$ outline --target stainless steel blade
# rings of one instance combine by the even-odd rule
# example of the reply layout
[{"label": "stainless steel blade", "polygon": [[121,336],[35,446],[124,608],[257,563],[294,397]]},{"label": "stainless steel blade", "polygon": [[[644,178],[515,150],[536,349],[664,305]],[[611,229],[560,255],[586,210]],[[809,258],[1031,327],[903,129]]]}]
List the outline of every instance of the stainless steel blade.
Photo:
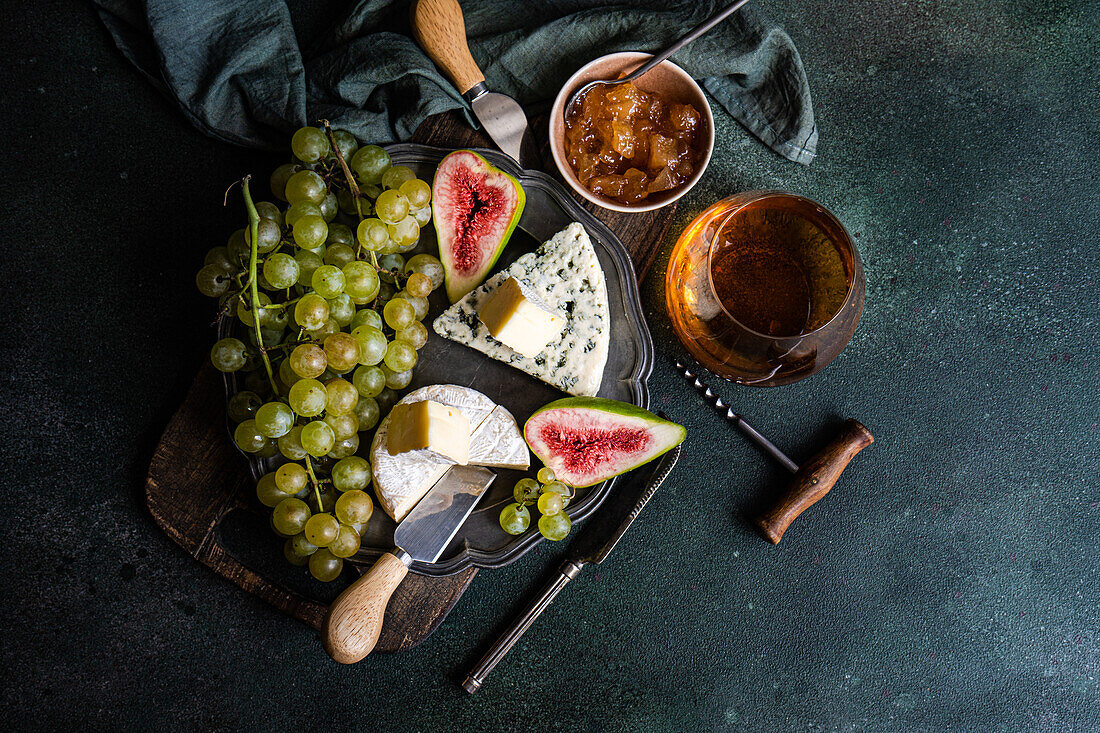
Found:
[{"label": "stainless steel blade", "polygon": [[570,547],[569,556],[575,562],[581,564],[588,563],[599,564],[609,555],[670,473],[678,460],[682,448],[678,445],[666,453],[649,473],[639,471],[637,477],[631,479],[626,487],[618,487],[616,491],[622,502],[614,504],[598,514],[584,529]]},{"label": "stainless steel blade", "polygon": [[[509,96],[493,92],[484,92],[471,100],[471,105],[474,113],[498,147],[523,167],[532,167],[531,152],[533,145],[526,116],[519,104]],[[528,138],[526,146],[524,137]]]},{"label": "stainless steel blade", "polygon": [[494,472],[481,467],[456,465],[451,467],[396,528],[394,536],[395,545],[406,552],[415,560],[431,563],[436,561],[465,521],[496,476]]}]

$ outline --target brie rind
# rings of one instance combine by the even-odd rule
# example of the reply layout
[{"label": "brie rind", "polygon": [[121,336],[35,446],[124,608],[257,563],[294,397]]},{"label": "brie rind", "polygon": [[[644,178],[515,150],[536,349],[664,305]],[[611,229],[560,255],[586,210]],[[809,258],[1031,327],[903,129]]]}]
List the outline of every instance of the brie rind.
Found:
[{"label": "brie rind", "polygon": [[[532,253],[524,254],[510,266],[473,290],[433,321],[433,328],[439,335],[469,346],[495,359],[511,365],[559,389],[578,396],[594,396],[598,394],[609,351],[611,325],[605,278],[591,241],[580,223],[572,223]],[[511,276],[515,278],[538,299],[564,320],[561,333],[533,357],[527,357],[493,338],[478,316],[479,309],[494,291]]]},{"label": "brie rind", "polygon": [[475,431],[470,440],[469,464],[488,467],[512,469],[527,469],[530,464],[529,451],[515,420],[509,411],[498,405]]}]

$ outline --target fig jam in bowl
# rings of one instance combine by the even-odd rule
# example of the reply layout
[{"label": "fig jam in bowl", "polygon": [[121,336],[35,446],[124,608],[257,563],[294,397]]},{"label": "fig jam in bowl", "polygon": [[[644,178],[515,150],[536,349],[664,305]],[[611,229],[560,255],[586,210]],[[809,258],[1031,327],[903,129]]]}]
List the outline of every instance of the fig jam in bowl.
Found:
[{"label": "fig jam in bowl", "polygon": [[550,146],[554,161],[563,178],[578,194],[604,208],[625,212],[649,211],[665,206],[685,194],[700,178],[710,160],[714,142],[713,116],[702,89],[684,70],[667,60],[631,84],[595,87],[574,105],[574,114],[566,119],[565,106],[573,92],[592,80],[612,80],[632,71],[652,56],[639,52],[619,52],[595,59],[576,72],[566,83],[554,101],[549,122]]}]

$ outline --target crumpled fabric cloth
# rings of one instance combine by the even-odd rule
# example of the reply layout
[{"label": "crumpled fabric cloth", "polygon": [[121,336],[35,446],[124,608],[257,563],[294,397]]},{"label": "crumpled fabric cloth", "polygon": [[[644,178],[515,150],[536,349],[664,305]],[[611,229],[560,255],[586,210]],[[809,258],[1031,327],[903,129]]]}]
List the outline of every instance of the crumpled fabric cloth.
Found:
[{"label": "crumpled fabric cloth", "polygon": [[[313,38],[300,39],[284,0],[95,0],[101,19],[126,57],[205,133],[228,142],[251,147],[283,148],[292,130],[323,117],[373,143],[405,140],[429,114],[461,109],[475,125],[467,104],[411,37],[408,0],[359,0],[341,20]],[[546,109],[567,78],[583,64],[603,54],[624,50],[657,52],[726,4],[719,0],[634,0],[620,4],[596,0],[462,0],[470,49],[485,75],[488,88],[513,96],[532,114]],[[816,155],[817,136],[807,78],[799,54],[788,35],[749,4],[671,59],[700,81],[720,107],[771,148],[790,160],[809,164]],[[298,16],[331,12],[333,3],[296,8]]]}]

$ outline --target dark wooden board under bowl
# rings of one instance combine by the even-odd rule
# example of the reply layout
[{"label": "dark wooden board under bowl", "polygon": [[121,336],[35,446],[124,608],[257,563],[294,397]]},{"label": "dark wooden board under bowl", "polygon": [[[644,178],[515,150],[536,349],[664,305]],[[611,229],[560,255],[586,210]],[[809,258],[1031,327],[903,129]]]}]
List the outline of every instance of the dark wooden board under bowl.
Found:
[{"label": "dark wooden board under bowl", "polygon": [[[255,507],[247,465],[225,435],[223,386],[221,376],[207,363],[199,372],[184,401],[169,422],[153,455],[146,482],[146,502],[155,522],[193,557],[264,601],[318,629],[331,601],[347,583],[321,584],[308,577],[308,573],[286,564],[270,538],[266,516]],[[395,593],[389,605],[376,651],[390,652],[408,649],[423,641],[442,622],[471,582],[478,569],[471,566],[454,574],[436,577],[410,574]],[[627,215],[604,210],[584,202],[584,206],[618,235],[631,256],[638,279],[642,280],[666,234],[675,204],[653,212]],[[483,134],[469,128],[457,113],[430,117],[418,130],[412,141],[444,147],[493,147]],[[545,118],[532,121],[538,138],[543,140],[543,161],[548,161]],[[555,179],[562,180],[550,163],[548,170]],[[268,541],[256,542],[258,536],[266,536]]]}]

